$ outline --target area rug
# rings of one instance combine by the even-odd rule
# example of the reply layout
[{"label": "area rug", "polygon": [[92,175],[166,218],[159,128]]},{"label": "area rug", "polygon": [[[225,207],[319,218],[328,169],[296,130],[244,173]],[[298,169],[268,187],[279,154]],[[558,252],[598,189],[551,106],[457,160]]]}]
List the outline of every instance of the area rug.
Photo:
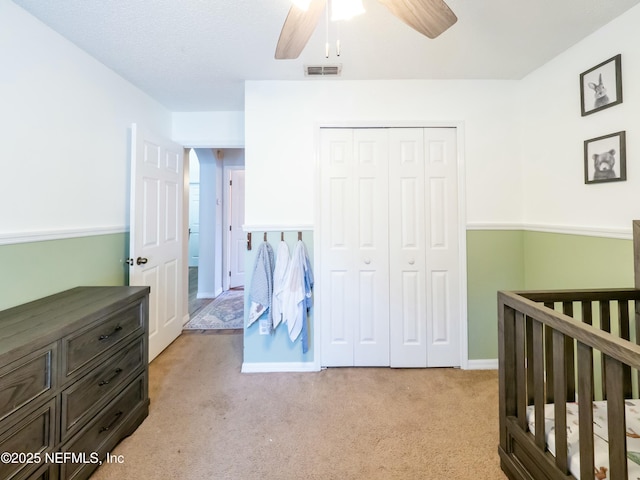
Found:
[{"label": "area rug", "polygon": [[190,320],[183,328],[189,330],[224,329],[242,329],[244,324],[244,290],[228,290],[219,296],[197,313]]}]

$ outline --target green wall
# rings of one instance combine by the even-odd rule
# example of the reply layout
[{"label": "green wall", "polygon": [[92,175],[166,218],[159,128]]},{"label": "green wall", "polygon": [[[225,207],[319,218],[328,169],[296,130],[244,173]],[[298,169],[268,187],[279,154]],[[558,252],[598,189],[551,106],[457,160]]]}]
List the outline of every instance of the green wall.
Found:
[{"label": "green wall", "polygon": [[470,230],[467,234],[468,328],[469,360],[495,359],[498,355],[497,344],[497,300],[496,295],[498,290],[603,288],[633,287],[633,245],[631,240],[626,240],[586,236],[528,231]]},{"label": "green wall", "polygon": [[556,234],[536,232],[525,232],[525,285],[527,289],[622,288],[634,286],[633,267],[633,241],[627,240],[564,234]]},{"label": "green wall", "polygon": [[469,230],[467,234],[467,294],[469,359],[476,360],[497,358],[497,300],[496,294],[498,290],[516,290],[524,288],[524,231]]},{"label": "green wall", "polygon": [[17,305],[80,285],[126,285],[128,281],[128,270],[122,260],[127,257],[129,238],[128,233],[114,234],[5,245],[0,245],[0,310]]}]

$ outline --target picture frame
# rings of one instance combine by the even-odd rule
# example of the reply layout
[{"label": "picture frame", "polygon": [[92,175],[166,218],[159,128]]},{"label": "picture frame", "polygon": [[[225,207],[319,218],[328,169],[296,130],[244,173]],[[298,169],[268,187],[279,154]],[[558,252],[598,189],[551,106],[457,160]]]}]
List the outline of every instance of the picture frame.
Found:
[{"label": "picture frame", "polygon": [[621,55],[620,53],[580,74],[581,115],[586,116],[622,103],[623,99],[622,92]]},{"label": "picture frame", "polygon": [[594,138],[584,141],[584,176],[585,184],[603,183],[607,182],[626,181],[626,131],[618,132]]}]

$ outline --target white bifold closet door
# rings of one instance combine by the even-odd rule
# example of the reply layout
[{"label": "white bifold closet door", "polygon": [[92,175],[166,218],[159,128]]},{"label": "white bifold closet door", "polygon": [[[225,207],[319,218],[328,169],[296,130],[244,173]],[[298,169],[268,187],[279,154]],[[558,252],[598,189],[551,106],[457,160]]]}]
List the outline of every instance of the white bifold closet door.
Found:
[{"label": "white bifold closet door", "polygon": [[456,366],[460,364],[459,337],[459,281],[456,130],[451,128],[364,128],[360,129],[321,129],[321,212],[320,225],[321,263],[320,267],[322,352],[322,366],[384,366],[403,367]]}]

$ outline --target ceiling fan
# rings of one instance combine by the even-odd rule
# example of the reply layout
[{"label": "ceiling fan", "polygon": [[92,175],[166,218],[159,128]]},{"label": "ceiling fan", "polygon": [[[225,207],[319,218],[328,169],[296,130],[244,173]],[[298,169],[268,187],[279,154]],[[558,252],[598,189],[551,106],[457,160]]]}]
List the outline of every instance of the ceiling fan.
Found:
[{"label": "ceiling fan", "polygon": [[[457,21],[457,17],[443,0],[377,0],[390,10],[392,14],[408,25],[429,38],[435,38],[450,27]],[[309,0],[307,10],[300,7],[294,2],[289,11],[281,32],[276,49],[275,59],[294,59],[298,57],[304,48],[316,27],[327,4],[327,0]],[[341,0],[331,0],[336,2]]]}]

